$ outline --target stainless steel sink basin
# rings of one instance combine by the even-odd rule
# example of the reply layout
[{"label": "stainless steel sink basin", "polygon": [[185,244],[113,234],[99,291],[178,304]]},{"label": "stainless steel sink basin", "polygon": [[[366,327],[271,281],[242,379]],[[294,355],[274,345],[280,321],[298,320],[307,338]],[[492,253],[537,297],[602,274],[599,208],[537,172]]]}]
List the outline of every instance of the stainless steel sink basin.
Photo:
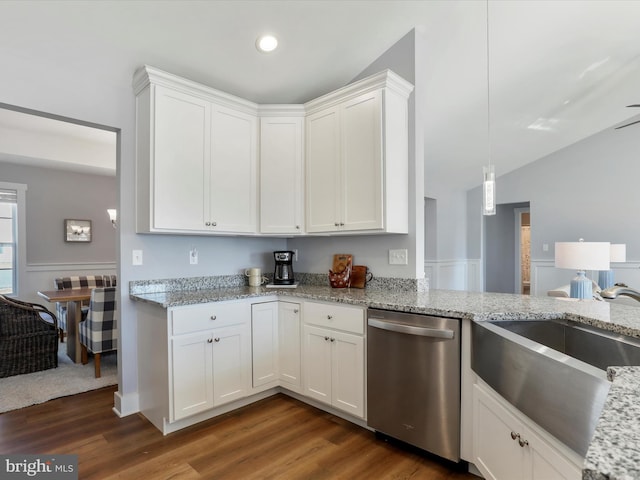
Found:
[{"label": "stainless steel sink basin", "polygon": [[472,322],[472,348],[471,361],[472,369],[488,384],[515,407],[576,452],[585,455],[610,386],[605,371],[607,366],[640,365],[640,341],[567,320],[509,321]]}]

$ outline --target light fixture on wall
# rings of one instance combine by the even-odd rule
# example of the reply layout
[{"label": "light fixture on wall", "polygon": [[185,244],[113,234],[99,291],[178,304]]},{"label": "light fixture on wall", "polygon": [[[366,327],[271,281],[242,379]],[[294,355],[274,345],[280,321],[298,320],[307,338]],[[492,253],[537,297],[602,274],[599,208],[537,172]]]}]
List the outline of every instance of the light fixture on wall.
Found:
[{"label": "light fixture on wall", "polygon": [[589,299],[593,298],[593,283],[585,274],[585,270],[609,270],[610,266],[610,259],[611,251],[609,242],[585,242],[581,239],[577,242],[555,242],[555,268],[571,269],[577,271],[577,276],[571,280],[570,289],[570,298]]},{"label": "light fixture on wall", "polygon": [[117,228],[117,210],[115,209],[107,209],[107,212],[108,214],[113,227],[113,228]]},{"label": "light fixture on wall", "polygon": [[[626,244],[610,244],[610,263],[622,263],[626,261]],[[605,289],[614,286],[614,274],[613,270],[609,269],[607,270],[600,270],[599,272],[598,283],[601,289]]]},{"label": "light fixture on wall", "polygon": [[486,5],[486,51],[487,85],[487,147],[488,165],[483,167],[483,187],[482,191],[483,199],[483,207],[482,209],[483,215],[496,215],[496,209],[495,168],[491,163],[491,125],[490,102],[489,47],[489,2],[487,0]]}]

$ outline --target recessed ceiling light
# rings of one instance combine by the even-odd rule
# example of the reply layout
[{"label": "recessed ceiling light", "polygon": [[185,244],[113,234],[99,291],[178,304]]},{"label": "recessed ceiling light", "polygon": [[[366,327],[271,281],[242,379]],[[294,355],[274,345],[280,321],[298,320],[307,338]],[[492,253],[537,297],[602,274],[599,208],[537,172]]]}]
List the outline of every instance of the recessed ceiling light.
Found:
[{"label": "recessed ceiling light", "polygon": [[278,45],[278,41],[276,37],[270,34],[266,34],[259,37],[256,41],[256,48],[260,51],[266,53],[271,52],[276,49]]}]

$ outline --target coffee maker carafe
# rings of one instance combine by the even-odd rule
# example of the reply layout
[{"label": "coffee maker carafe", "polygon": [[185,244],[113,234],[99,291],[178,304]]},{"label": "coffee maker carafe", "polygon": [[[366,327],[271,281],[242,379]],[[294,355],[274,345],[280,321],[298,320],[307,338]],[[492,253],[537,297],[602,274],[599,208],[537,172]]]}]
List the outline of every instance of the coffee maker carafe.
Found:
[{"label": "coffee maker carafe", "polygon": [[294,274],[292,264],[294,252],[292,251],[275,251],[274,254],[275,264],[274,279],[273,283],[276,285],[290,285],[294,284]]}]

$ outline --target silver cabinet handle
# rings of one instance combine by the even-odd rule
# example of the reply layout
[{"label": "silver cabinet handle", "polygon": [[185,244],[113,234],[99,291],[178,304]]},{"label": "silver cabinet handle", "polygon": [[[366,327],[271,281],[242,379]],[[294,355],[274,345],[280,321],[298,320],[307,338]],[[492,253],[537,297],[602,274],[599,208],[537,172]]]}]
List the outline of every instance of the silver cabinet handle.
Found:
[{"label": "silver cabinet handle", "polygon": [[212,226],[215,226],[213,227],[217,226],[217,222],[212,222]]},{"label": "silver cabinet handle", "polygon": [[329,339],[328,335],[327,337],[326,335],[324,338],[325,341],[328,341]]},{"label": "silver cabinet handle", "polygon": [[206,227],[207,226],[210,226],[212,224],[209,222],[205,222]]},{"label": "silver cabinet handle", "polygon": [[299,227],[301,226],[297,225],[294,227],[298,230],[301,228]]},{"label": "silver cabinet handle", "polygon": [[300,311],[298,309],[294,309],[293,312],[294,313],[296,314]]},{"label": "silver cabinet handle", "polygon": [[213,341],[213,339],[212,338],[208,338],[207,342],[210,343],[214,342]]},{"label": "silver cabinet handle", "polygon": [[330,338],[330,340],[331,342],[335,342],[335,338]]},{"label": "silver cabinet handle", "polygon": [[342,222],[341,221],[339,225],[341,226],[344,226],[344,223]]},{"label": "silver cabinet handle", "polygon": [[327,319],[330,320],[334,317],[331,315],[327,315]]},{"label": "silver cabinet handle", "polygon": [[526,440],[521,439],[523,438],[519,438],[518,441],[519,445],[524,448],[524,447],[529,445],[529,442]]},{"label": "silver cabinet handle", "polygon": [[217,336],[214,340],[215,342],[219,342],[220,340],[219,336],[218,338]]},{"label": "silver cabinet handle", "polygon": [[214,321],[215,319],[216,321],[217,317],[216,315],[212,315],[210,318],[210,320]]},{"label": "silver cabinet handle", "polygon": [[515,440],[520,437],[520,435],[515,433],[515,431],[514,433],[512,430],[511,435],[512,440]]},{"label": "silver cabinet handle", "polygon": [[441,329],[415,326],[398,323],[391,323],[369,317],[368,320],[368,325],[375,328],[406,334],[437,338],[450,339],[454,339],[454,331],[447,329]]}]

